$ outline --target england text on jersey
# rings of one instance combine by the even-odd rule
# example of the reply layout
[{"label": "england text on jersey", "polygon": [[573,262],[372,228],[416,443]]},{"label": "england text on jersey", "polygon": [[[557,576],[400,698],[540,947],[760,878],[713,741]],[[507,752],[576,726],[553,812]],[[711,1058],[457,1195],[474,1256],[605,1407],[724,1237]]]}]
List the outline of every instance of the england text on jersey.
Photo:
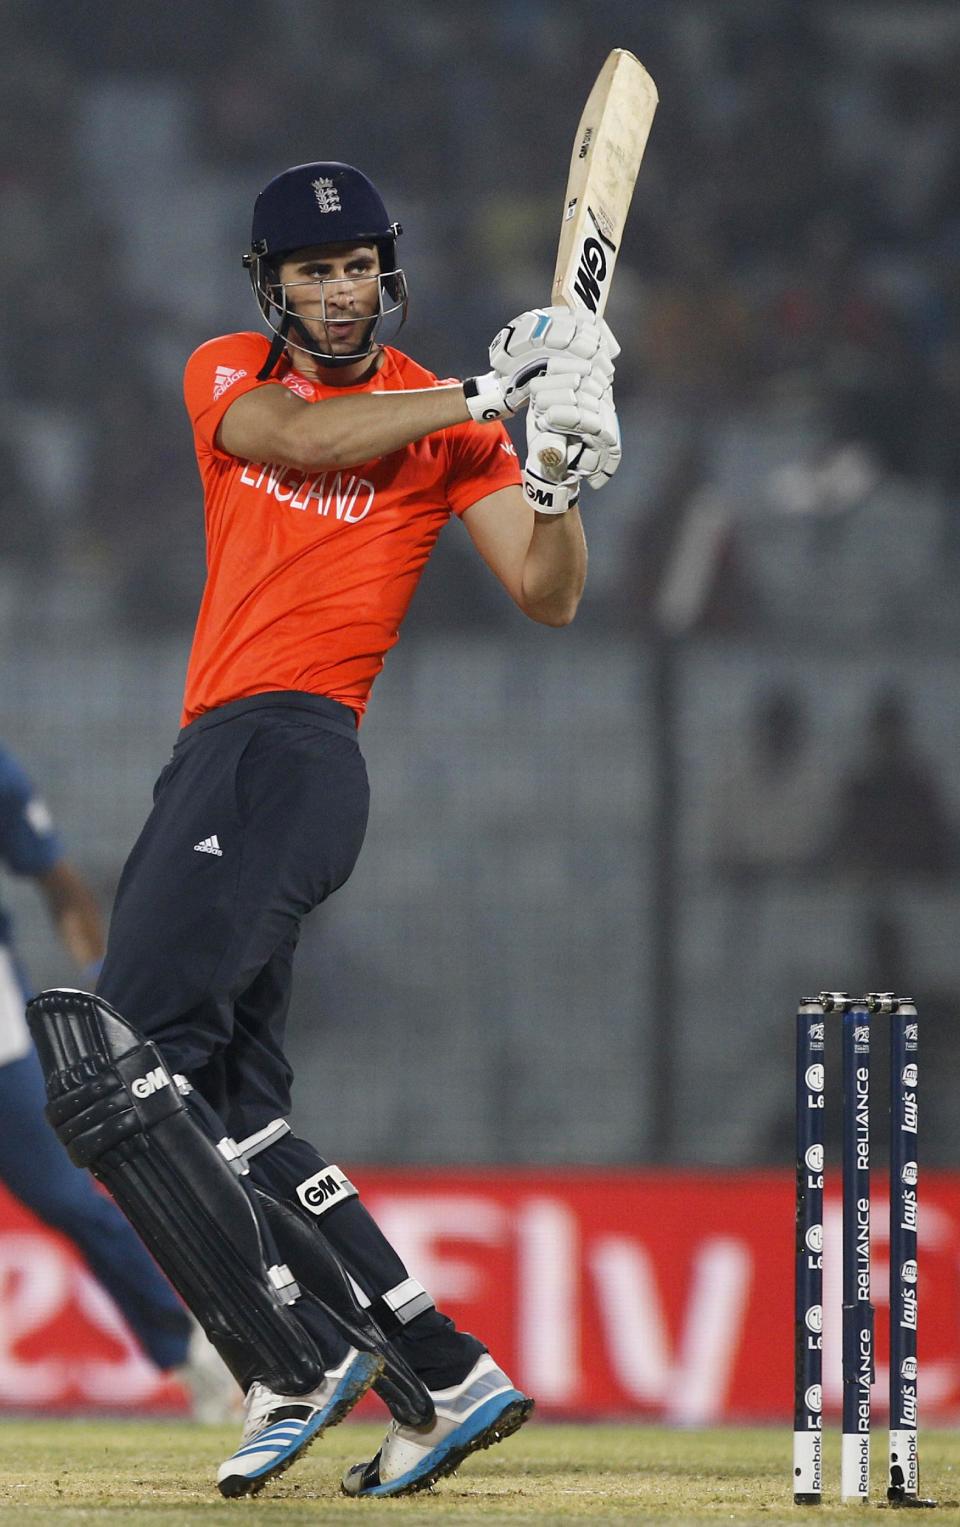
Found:
[{"label": "england text on jersey", "polygon": [[[426,561],[446,521],[490,493],[519,482],[519,466],[503,426],[468,423],[441,430],[398,451],[352,469],[305,472],[266,462],[246,462],[223,453],[216,444],[218,425],[236,398],[258,386],[285,385],[307,400],[319,403],[334,390],[309,380],[283,362],[274,380],[261,384],[256,377],[269,348],[264,336],[243,332],[212,340],[193,353],[186,367],[184,389],[203,486],[207,553],[207,578],[187,674],[184,721],[231,700],[271,691],[297,690],[326,695],[362,713],[373,682],[394,642]],[[437,377],[390,347],[377,375],[351,391],[418,389],[436,384]]]}]

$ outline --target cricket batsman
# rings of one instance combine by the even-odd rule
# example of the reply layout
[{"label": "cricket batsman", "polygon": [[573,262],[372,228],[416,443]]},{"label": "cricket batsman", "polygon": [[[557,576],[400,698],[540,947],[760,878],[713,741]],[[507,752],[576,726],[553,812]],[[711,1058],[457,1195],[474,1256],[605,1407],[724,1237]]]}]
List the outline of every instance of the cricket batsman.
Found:
[{"label": "cricket batsman", "polygon": [[[364,838],[370,792],[357,734],[369,695],[442,527],[455,515],[512,599],[530,619],[558,628],[572,621],[585,582],[586,550],[577,501],[583,479],[598,487],[616,470],[620,448],[611,388],[617,346],[605,325],[561,308],[533,309],[505,326],[490,345],[490,370],[461,383],[439,379],[386,340],[407,315],[407,283],[396,258],[399,228],[366,175],[343,163],[300,164],[275,177],[257,197],[246,264],[269,335],[241,332],[207,341],[187,361],[184,390],[204,493],[208,572],[187,673],[181,730],[155,788],[153,809],[121,875],[98,994],[52,989],[33,1000],[27,1012],[47,1081],[48,1115],[73,1159],[103,1180],[205,1330],[246,1396],[242,1442],[216,1476],[224,1496],[249,1496],[290,1465],[323,1430],[341,1420],[372,1384],[392,1415],[379,1453],[347,1470],[342,1487],[349,1496],[399,1495],[422,1489],[523,1424],[533,1407],[476,1337],[456,1328],[379,1230],[345,1172],[290,1129],[291,1071],[283,1046],[293,961],[302,918],[349,878]],[[569,467],[556,483],[539,468],[538,440],[566,434]],[[502,421],[527,404],[528,459],[522,471]]]}]

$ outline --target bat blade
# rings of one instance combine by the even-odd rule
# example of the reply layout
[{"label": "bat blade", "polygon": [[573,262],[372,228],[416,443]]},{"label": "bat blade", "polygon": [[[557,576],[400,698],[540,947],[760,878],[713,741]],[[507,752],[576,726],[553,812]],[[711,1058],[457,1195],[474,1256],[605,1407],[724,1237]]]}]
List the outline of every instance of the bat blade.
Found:
[{"label": "bat blade", "polygon": [[[656,85],[640,61],[626,49],[615,49],[609,54],[588,97],[577,129],[570,163],[551,299],[576,311],[588,311],[601,318],[605,310],[631,200],[659,98]],[[566,443],[561,435],[539,455],[544,475],[555,481],[563,476],[566,463]]]},{"label": "bat blade", "polygon": [[588,97],[576,134],[569,170],[553,286],[553,301],[603,316],[630,204],[659,98],[654,81],[637,58],[625,49],[611,51]]}]

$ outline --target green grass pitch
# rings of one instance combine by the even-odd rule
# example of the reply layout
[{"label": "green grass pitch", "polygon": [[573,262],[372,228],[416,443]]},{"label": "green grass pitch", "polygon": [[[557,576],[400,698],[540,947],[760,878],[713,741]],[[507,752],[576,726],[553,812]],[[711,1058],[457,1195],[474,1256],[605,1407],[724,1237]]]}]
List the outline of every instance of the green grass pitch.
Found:
[{"label": "green grass pitch", "polygon": [[[874,1433],[876,1506],[840,1508],[837,1491],[839,1446],[833,1431],[826,1446],[826,1501],[820,1509],[794,1508],[789,1492],[790,1437],[783,1429],[666,1430],[652,1427],[531,1424],[498,1447],[470,1458],[458,1475],[441,1482],[432,1493],[393,1501],[347,1501],[338,1494],[341,1469],[376,1449],[382,1428],[350,1423],[330,1432],[304,1459],[252,1501],[222,1502],[213,1483],[216,1466],[236,1442],[236,1429],[173,1422],[15,1420],[0,1423],[0,1522],[15,1527],[88,1527],[186,1527],[195,1524],[340,1524],[398,1519],[406,1523],[559,1523],[591,1521],[685,1524],[701,1521],[778,1524],[810,1520],[818,1524],[886,1522],[896,1519],[882,1504],[884,1432]],[[940,1509],[925,1521],[960,1523],[960,1438],[950,1431],[922,1436],[923,1493],[940,1498]]]}]

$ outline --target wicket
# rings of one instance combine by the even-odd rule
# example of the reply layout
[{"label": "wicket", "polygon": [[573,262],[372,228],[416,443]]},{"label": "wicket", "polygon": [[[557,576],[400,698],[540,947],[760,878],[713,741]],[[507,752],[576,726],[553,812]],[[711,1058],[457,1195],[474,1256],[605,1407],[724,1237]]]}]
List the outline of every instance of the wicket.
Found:
[{"label": "wicket", "polygon": [[842,1390],[841,1501],[868,1501],[870,1489],[871,1389],[874,1379],[874,1309],[871,1302],[870,1135],[871,1022],[879,1014],[890,1016],[890,1203],[889,1212],[890,1314],[888,1503],[903,1507],[931,1507],[937,1503],[919,1497],[917,1321],[918,1127],[918,1013],[911,998],[873,992],[857,999],[839,991],[801,1000],[797,1021],[795,1390],[793,1464],[794,1502],[817,1505],[822,1499],[824,1114],[826,1087],[825,1043],[827,1016],[836,1012],[841,1018],[842,1082]]}]

